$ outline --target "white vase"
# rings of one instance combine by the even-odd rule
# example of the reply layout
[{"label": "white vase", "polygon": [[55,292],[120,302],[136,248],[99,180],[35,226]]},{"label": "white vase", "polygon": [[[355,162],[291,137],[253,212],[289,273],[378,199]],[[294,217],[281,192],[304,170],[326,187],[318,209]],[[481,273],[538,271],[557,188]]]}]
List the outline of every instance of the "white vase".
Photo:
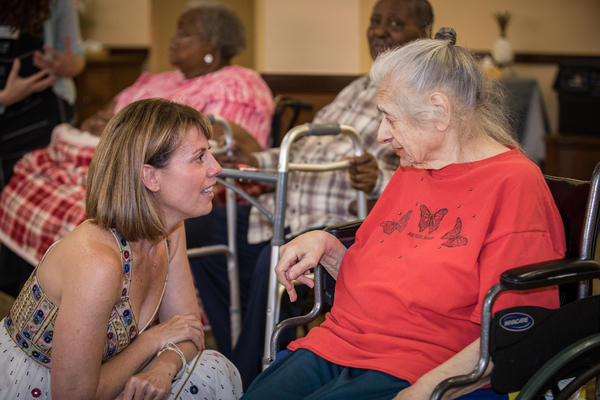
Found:
[{"label": "white vase", "polygon": [[505,36],[500,36],[495,42],[491,53],[494,60],[498,65],[503,66],[510,63],[514,62],[514,53],[511,45]]}]

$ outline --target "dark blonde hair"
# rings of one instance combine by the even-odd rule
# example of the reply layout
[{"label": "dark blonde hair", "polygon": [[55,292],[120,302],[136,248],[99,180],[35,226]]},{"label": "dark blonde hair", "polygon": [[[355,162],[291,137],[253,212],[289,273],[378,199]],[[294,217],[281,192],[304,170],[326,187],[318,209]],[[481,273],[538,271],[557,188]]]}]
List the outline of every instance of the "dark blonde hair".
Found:
[{"label": "dark blonde hair", "polygon": [[212,136],[212,127],[207,117],[191,107],[161,99],[147,99],[134,102],[122,109],[111,119],[103,132],[92,159],[88,175],[85,205],[87,214],[95,224],[104,229],[115,228],[127,241],[136,241],[142,239],[155,240],[168,234],[159,204],[152,192],[146,188],[142,180],[142,170],[145,163],[159,169],[166,168],[175,151],[184,141],[189,130],[195,127],[210,140]]}]

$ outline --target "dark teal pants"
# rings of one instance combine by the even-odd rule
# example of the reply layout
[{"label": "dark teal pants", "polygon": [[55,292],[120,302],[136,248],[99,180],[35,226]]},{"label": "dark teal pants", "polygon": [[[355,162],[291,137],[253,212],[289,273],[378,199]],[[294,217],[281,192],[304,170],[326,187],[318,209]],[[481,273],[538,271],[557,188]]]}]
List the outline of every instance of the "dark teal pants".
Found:
[{"label": "dark teal pants", "polygon": [[400,391],[410,386],[408,382],[385,373],[373,370],[345,367],[334,364],[305,349],[301,349],[280,359],[260,374],[250,386],[243,398],[245,400],[256,400],[279,399],[285,400],[298,399],[342,399],[346,400],[361,399],[392,399]]},{"label": "dark teal pants", "polygon": [[[379,371],[346,367],[334,364],[305,349],[301,349],[285,355],[276,361],[255,379],[244,396],[243,400],[267,400],[271,399],[294,400],[298,399],[323,400],[341,399],[345,400],[380,399],[393,399],[398,392],[410,386],[409,382]],[[498,394],[490,388],[478,390],[460,398],[460,400],[508,400],[508,395]]]}]

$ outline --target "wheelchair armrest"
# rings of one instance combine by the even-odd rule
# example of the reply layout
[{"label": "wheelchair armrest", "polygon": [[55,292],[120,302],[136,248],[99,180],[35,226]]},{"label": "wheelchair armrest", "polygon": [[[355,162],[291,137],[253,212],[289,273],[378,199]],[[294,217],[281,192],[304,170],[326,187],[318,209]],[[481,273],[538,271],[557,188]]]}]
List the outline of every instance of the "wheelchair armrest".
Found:
[{"label": "wheelchair armrest", "polygon": [[500,280],[506,289],[513,290],[525,290],[543,287],[589,280],[596,278],[600,278],[600,266],[595,260],[569,259],[556,260],[528,265],[508,270],[501,274]]},{"label": "wheelchair armrest", "polygon": [[[315,302],[312,310],[307,315],[290,318],[279,323],[276,327],[271,337],[270,352],[272,362],[279,351],[279,344],[281,335],[285,330],[308,324],[316,319],[320,314],[324,306],[324,301],[332,306],[334,297],[335,281],[329,274],[324,267],[319,264],[315,269],[314,277],[315,287],[314,285]],[[329,226],[323,230],[336,236],[342,243],[347,242],[353,242],[356,232],[364,220],[359,220],[352,222]]]},{"label": "wheelchair armrest", "polygon": [[270,347],[270,357],[269,361],[272,363],[280,350],[279,346],[283,332],[289,329],[308,324],[317,319],[323,308],[324,293],[323,289],[325,276],[328,274],[325,269],[320,264],[315,268],[314,281],[315,285],[314,288],[315,300],[312,310],[304,316],[292,317],[278,323],[271,336]]},{"label": "wheelchair armrest", "polygon": [[362,224],[364,220],[359,220],[336,225],[329,226],[324,229],[325,231],[330,233],[339,239],[345,239],[354,238],[357,230]]}]

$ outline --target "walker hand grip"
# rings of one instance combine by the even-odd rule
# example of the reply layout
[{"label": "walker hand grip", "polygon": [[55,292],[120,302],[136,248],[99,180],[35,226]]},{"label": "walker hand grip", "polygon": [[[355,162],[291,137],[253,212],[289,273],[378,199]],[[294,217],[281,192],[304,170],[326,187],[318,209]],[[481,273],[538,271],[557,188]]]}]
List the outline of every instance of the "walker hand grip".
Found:
[{"label": "walker hand grip", "polygon": [[212,114],[205,114],[205,115],[209,120],[212,125],[216,124],[215,123],[215,116]]},{"label": "walker hand grip", "polygon": [[336,135],[342,132],[340,124],[310,124],[306,123],[305,125],[309,129],[305,136],[317,136]]}]

